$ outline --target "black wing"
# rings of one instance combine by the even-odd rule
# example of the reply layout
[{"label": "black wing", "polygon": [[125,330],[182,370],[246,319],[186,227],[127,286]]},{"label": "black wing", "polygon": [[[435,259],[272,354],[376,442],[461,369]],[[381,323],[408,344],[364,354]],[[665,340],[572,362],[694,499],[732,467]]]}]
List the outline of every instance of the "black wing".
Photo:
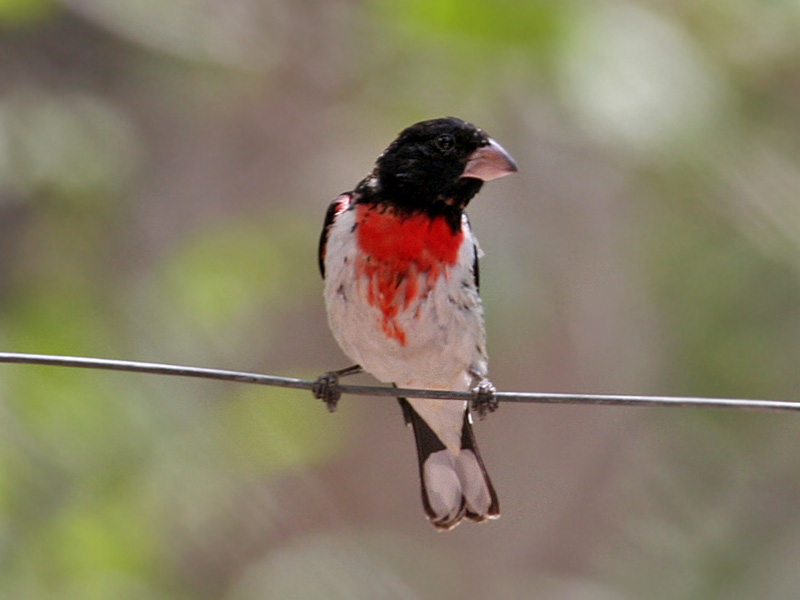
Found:
[{"label": "black wing", "polygon": [[[479,257],[479,249],[477,243],[474,243],[473,248],[474,255],[473,266],[473,276],[475,285],[478,292],[480,288]],[[463,215],[464,226],[471,232],[471,227],[466,212]]]},{"label": "black wing", "polygon": [[473,274],[476,287],[476,290],[480,291],[480,282],[479,265],[478,246],[475,244],[474,249]]},{"label": "black wing", "polygon": [[337,215],[346,209],[350,204],[351,198],[351,194],[347,193],[339,196],[330,204],[327,210],[320,238],[318,250],[318,264],[323,280],[325,276],[325,267],[324,262],[327,242],[329,231]]}]

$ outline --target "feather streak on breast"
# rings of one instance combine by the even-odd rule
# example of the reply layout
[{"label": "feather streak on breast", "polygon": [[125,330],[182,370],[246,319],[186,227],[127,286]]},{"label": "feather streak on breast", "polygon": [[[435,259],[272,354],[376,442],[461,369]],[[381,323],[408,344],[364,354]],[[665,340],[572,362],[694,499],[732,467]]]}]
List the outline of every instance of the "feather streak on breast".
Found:
[{"label": "feather streak on breast", "polygon": [[358,207],[356,232],[360,255],[355,266],[359,282],[366,285],[365,296],[368,303],[378,308],[381,314],[381,327],[384,333],[404,346],[406,342],[406,333],[396,322],[397,313],[406,310],[417,300],[428,294],[440,275],[448,276],[449,268],[456,263],[463,236],[461,229],[454,231],[443,217],[433,217],[423,214],[399,215],[394,210],[363,205]]}]

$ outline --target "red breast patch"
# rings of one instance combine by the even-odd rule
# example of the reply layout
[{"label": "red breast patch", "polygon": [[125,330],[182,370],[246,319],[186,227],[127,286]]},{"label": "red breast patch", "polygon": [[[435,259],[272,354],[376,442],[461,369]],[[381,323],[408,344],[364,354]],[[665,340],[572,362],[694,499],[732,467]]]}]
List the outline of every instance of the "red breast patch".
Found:
[{"label": "red breast patch", "polygon": [[405,345],[405,333],[396,322],[396,317],[400,311],[407,309],[414,300],[428,293],[441,273],[447,276],[450,267],[456,262],[464,233],[459,229],[455,233],[443,217],[431,217],[423,214],[399,215],[391,209],[361,205],[357,207],[356,232],[360,255],[355,266],[357,275],[366,285],[365,296],[369,304],[378,307],[382,315],[382,329],[387,336]]}]

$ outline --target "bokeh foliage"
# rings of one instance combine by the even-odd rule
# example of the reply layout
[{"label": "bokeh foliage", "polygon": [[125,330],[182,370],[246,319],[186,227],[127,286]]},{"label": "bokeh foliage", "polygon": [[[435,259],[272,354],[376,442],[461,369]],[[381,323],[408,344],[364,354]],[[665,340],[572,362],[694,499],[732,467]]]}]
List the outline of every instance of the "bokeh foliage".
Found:
[{"label": "bokeh foliage", "polygon": [[[209,365],[308,376],[345,363],[325,328],[315,250],[325,204],[357,181],[396,131],[415,120],[451,113],[482,125],[513,152],[521,175],[488,186],[471,207],[472,222],[487,253],[482,270],[494,381],[503,389],[683,394],[800,399],[800,163],[800,96],[800,10],[795,3],[746,0],[578,2],[449,0],[281,1],[0,0],[0,346],[3,350],[113,357]],[[675,411],[506,407],[477,428],[483,452],[500,490],[504,515],[498,522],[436,537],[420,517],[410,439],[393,405],[348,399],[334,417],[299,392],[82,371],[7,366],[0,369],[0,598],[525,598],[794,598],[800,587],[795,565],[800,549],[798,421],[786,416]]]}]

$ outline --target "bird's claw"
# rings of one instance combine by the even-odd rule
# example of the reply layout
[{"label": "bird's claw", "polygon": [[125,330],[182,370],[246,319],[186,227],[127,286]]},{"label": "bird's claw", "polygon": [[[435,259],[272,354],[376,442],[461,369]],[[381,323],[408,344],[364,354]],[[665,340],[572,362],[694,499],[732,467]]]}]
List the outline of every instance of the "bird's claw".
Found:
[{"label": "bird's claw", "polygon": [[318,377],[315,381],[312,387],[312,392],[315,398],[324,401],[329,412],[335,412],[339,400],[342,394],[339,385],[339,376],[334,372],[326,372]]},{"label": "bird's claw", "polygon": [[484,378],[472,389],[472,394],[471,407],[478,415],[479,419],[483,419],[487,414],[495,411],[499,407],[499,402],[496,396],[496,388],[489,380]]},{"label": "bird's claw", "polygon": [[323,400],[327,407],[329,412],[335,412],[338,402],[342,395],[341,389],[339,385],[339,378],[360,373],[363,371],[360,365],[355,365],[339,370],[326,372],[319,376],[312,385],[312,392],[315,398]]}]

